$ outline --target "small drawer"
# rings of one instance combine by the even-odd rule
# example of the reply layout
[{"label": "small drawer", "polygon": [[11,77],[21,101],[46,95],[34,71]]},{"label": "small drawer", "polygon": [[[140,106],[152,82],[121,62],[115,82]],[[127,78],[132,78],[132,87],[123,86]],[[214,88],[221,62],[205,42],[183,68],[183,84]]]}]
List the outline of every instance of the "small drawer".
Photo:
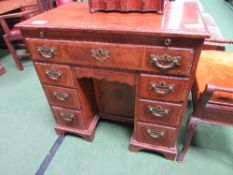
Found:
[{"label": "small drawer", "polygon": [[50,84],[55,85],[60,85],[70,87],[74,87],[74,82],[71,69],[69,66],[63,65],[52,64],[40,63],[36,62],[35,65],[38,75],[42,83]]},{"label": "small drawer", "polygon": [[148,124],[140,122],[139,121],[136,125],[136,139],[140,142],[156,145],[157,146],[172,147],[174,146],[177,135],[176,133],[176,129],[174,128],[164,126],[160,125]]},{"label": "small drawer", "polygon": [[57,107],[52,106],[52,108],[55,118],[56,122],[60,125],[67,127],[69,127],[77,129],[84,129],[84,126],[81,113],[79,111],[75,110],[68,109]]},{"label": "small drawer", "polygon": [[179,120],[182,114],[182,105],[180,104],[168,103],[166,102],[152,101],[140,99],[139,102],[139,112],[138,119],[141,121],[153,123],[157,123],[164,124],[176,127],[179,123]]},{"label": "small drawer", "polygon": [[79,104],[78,96],[76,91],[75,89],[71,89],[58,87],[46,85],[44,85],[44,89],[49,102],[52,105],[56,105],[65,107],[72,108],[80,109]]},{"label": "small drawer", "polygon": [[146,98],[160,100],[170,101],[177,102],[181,102],[185,100],[185,99],[188,95],[189,83],[188,78],[180,78],[164,76],[158,76],[142,74],[140,75],[139,88],[139,96],[142,98]]},{"label": "small drawer", "polygon": [[170,48],[154,47],[146,47],[144,55],[144,59],[142,65],[142,69],[149,71],[172,74],[180,75],[189,76],[192,66],[194,55],[193,49]]}]

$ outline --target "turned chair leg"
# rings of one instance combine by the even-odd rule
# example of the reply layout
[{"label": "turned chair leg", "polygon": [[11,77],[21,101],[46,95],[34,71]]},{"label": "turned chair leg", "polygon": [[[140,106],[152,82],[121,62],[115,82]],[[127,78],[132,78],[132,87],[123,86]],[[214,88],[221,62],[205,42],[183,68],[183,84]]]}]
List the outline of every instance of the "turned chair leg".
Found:
[{"label": "turned chair leg", "polygon": [[17,66],[20,71],[24,69],[22,63],[20,61],[14,48],[10,41],[8,40],[7,36],[3,36],[5,42],[14,60]]},{"label": "turned chair leg", "polygon": [[186,127],[185,142],[181,152],[177,159],[177,162],[182,162],[187,151],[190,145],[192,139],[193,133],[194,135],[195,130],[197,127],[199,123],[197,119],[196,119],[191,115],[187,123]]}]

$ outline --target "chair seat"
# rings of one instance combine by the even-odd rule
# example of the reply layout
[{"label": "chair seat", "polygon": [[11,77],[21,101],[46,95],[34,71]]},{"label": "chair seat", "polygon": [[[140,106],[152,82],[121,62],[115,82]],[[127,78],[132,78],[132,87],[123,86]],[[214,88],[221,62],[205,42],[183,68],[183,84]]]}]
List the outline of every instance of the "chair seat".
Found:
[{"label": "chair seat", "polygon": [[[233,88],[233,53],[228,52],[214,51],[202,51],[197,69],[195,79],[195,84],[197,95],[196,93],[198,100],[200,96],[203,92],[204,92],[206,84],[212,84],[220,87],[229,88]],[[232,105],[233,105],[233,94],[221,92],[214,92],[213,96],[211,99],[212,102],[221,103]]]}]

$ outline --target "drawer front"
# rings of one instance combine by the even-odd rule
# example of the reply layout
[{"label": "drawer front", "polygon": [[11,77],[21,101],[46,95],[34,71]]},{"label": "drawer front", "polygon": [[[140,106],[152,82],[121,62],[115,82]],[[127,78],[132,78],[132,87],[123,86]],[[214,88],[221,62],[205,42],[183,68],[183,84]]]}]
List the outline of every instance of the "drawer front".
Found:
[{"label": "drawer front", "polygon": [[133,69],[137,69],[140,67],[143,56],[143,47],[135,46],[136,45],[119,44],[101,43],[85,42],[57,40],[47,40],[31,39],[27,39],[26,41],[30,51],[33,59],[38,60],[50,62],[68,63],[77,64],[97,66],[105,67],[120,68]]},{"label": "drawer front", "polygon": [[180,102],[184,101],[188,94],[188,84],[189,86],[188,78],[181,78],[162,76],[158,76],[143,74],[140,75],[139,88],[139,96],[142,98],[147,98],[152,99],[169,101]]},{"label": "drawer front", "polygon": [[136,126],[136,139],[140,142],[151,144],[159,146],[169,147],[173,147],[175,143],[176,137],[176,130],[175,128],[167,127],[159,125],[145,124],[147,123],[138,122]]},{"label": "drawer front", "polygon": [[55,105],[71,108],[81,109],[79,107],[79,103],[78,96],[76,90],[72,89],[58,87],[52,86],[44,85],[44,89],[47,96],[48,100],[51,105]]},{"label": "drawer front", "polygon": [[151,101],[140,99],[139,102],[139,114],[138,119],[141,121],[153,123],[157,123],[164,124],[176,127],[178,125],[180,116],[181,116],[182,112],[182,105],[178,104],[161,102],[157,101]]},{"label": "drawer front", "polygon": [[67,109],[53,106],[52,108],[55,118],[56,122],[61,125],[67,127],[69,127],[77,129],[84,129],[84,126],[81,113],[79,111],[75,110]]},{"label": "drawer front", "polygon": [[193,52],[194,53],[192,49],[169,48],[153,47],[146,47],[144,54],[144,59],[142,65],[142,69],[156,72],[172,74],[183,75],[189,76],[192,66],[194,56]]},{"label": "drawer front", "polygon": [[38,75],[39,76],[42,83],[50,84],[55,85],[60,85],[70,87],[74,87],[74,82],[71,69],[69,66],[53,64],[40,63],[36,62],[35,65]]}]

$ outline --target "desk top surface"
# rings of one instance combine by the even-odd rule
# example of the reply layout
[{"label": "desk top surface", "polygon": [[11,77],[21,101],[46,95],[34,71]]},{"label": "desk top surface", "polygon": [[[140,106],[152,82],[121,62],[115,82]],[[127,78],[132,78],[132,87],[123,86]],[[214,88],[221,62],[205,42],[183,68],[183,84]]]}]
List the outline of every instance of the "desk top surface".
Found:
[{"label": "desk top surface", "polygon": [[70,31],[87,32],[125,34],[149,35],[170,36],[174,36],[196,38],[205,38],[209,36],[209,33],[203,21],[199,11],[196,3],[192,2],[182,3],[178,1],[177,2],[167,3],[163,15],[152,13],[147,13],[143,14],[139,13],[105,13],[101,12],[97,13],[89,13],[88,5],[85,3],[71,3],[64,5],[52,10],[34,17],[17,25],[20,29],[41,29],[61,31]]}]

